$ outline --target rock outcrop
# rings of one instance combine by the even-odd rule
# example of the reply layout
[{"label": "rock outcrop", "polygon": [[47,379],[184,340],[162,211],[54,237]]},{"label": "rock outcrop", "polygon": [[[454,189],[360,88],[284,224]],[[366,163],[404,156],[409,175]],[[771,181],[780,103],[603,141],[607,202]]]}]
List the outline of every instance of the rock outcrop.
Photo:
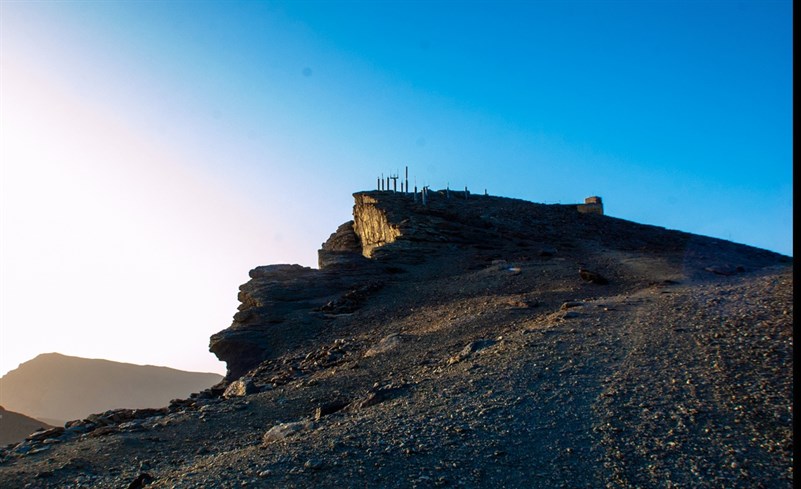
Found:
[{"label": "rock outcrop", "polygon": [[[343,224],[322,244],[318,254],[319,270],[292,264],[261,266],[250,271],[250,281],[240,287],[239,298],[241,303],[230,327],[211,336],[210,350],[228,365],[227,381],[233,381],[265,361],[313,339],[317,333],[330,326],[333,317],[353,313],[390,280],[418,280],[422,277],[452,273],[460,269],[480,268],[499,260],[554,260],[560,264],[569,257],[577,263],[592,263],[592,256],[605,255],[593,265],[593,272],[583,272],[581,278],[595,284],[606,283],[609,279],[621,282],[646,279],[637,275],[637,253],[660,254],[669,266],[696,274],[708,273],[707,255],[713,254],[731,259],[730,267],[757,266],[774,261],[778,255],[732,243],[630,222],[598,214],[578,212],[576,205],[547,205],[500,197],[466,195],[462,192],[430,191],[426,206],[409,194],[381,191],[354,193],[353,220]],[[615,250],[621,261],[630,264],[627,276],[607,276],[608,250]],[[508,273],[519,274],[520,266],[508,265]]]},{"label": "rock outcrop", "polygon": [[321,247],[318,253],[318,265],[320,269],[333,268],[339,269],[348,268],[357,268],[365,265],[367,260],[362,253],[362,246],[361,241],[354,228],[354,221],[349,221],[337,227],[338,228]]},{"label": "rock outcrop", "polygon": [[390,222],[386,211],[379,206],[379,202],[374,196],[367,194],[355,194],[355,199],[353,228],[362,246],[362,254],[368,258],[372,257],[373,251],[377,248],[393,242],[399,237],[401,233],[397,224]]},{"label": "rock outcrop", "polygon": [[315,333],[325,326],[328,313],[326,305],[335,304],[348,294],[361,289],[374,278],[368,265],[350,274],[340,273],[336,264],[327,263],[327,269],[314,269],[297,265],[278,265],[260,266],[250,271],[251,280],[241,286],[238,298],[241,303],[231,326],[211,337],[210,349],[220,359],[227,362],[228,373],[226,379],[235,380],[265,360],[269,359],[314,337]]}]

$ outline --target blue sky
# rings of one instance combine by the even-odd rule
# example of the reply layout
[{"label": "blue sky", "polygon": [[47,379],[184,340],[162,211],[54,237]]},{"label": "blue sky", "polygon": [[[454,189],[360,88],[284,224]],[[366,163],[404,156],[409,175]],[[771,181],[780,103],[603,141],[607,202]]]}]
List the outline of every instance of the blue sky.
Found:
[{"label": "blue sky", "polygon": [[547,203],[579,202],[588,195],[602,195],[609,215],[716,237],[792,254],[792,3],[788,1],[378,2],[4,2],[0,3],[0,133],[2,140],[2,301],[0,339],[0,374],[41,352],[51,351],[200,370],[223,370],[206,348],[209,335],[227,326],[236,307],[236,291],[252,266],[288,262],[316,266],[316,249],[350,214],[352,192],[374,187],[376,176],[408,168],[419,185],[460,188]]}]

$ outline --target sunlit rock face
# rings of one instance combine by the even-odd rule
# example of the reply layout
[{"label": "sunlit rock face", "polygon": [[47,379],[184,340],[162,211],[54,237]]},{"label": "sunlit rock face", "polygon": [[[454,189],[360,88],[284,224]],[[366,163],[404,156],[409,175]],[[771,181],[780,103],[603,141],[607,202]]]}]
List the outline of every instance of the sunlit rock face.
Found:
[{"label": "sunlit rock face", "polygon": [[355,203],[353,212],[354,216],[353,228],[361,243],[363,255],[368,258],[372,257],[373,249],[394,242],[401,233],[397,224],[389,222],[386,210],[378,206],[379,202],[374,196],[366,193],[354,193]]}]

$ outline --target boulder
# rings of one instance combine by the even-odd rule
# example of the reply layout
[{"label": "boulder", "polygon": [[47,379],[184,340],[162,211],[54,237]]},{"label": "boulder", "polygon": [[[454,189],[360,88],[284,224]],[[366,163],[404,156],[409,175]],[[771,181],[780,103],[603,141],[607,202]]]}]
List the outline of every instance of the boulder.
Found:
[{"label": "boulder", "polygon": [[313,425],[313,423],[309,421],[300,421],[296,422],[282,423],[272,427],[263,435],[262,440],[263,444],[269,444],[278,441],[282,441],[302,431],[310,429]]},{"label": "boulder", "polygon": [[252,379],[246,378],[242,378],[233,382],[228,386],[223,394],[224,399],[225,398],[243,397],[258,392],[258,388],[254,383]]}]

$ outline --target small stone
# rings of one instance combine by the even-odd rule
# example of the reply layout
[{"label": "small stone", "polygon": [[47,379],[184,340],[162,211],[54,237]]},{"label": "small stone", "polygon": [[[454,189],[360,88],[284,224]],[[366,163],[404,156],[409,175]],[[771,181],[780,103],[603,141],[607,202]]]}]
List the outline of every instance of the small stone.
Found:
[{"label": "small stone", "polygon": [[258,392],[258,389],[250,378],[242,378],[233,382],[228,386],[223,394],[224,399],[225,398],[241,397]]},{"label": "small stone", "polygon": [[593,271],[582,268],[579,269],[579,274],[582,280],[592,283],[597,284],[608,284],[608,280],[604,277],[598,273]]},{"label": "small stone", "polygon": [[300,421],[298,422],[284,423],[274,426],[263,435],[263,443],[268,444],[277,441],[281,441],[303,430],[311,428],[311,422]]},{"label": "small stone", "polygon": [[56,427],[49,429],[35,432],[28,436],[25,440],[32,441],[42,441],[48,439],[56,438],[60,436],[65,432],[65,428],[61,427]]},{"label": "small stone", "polygon": [[402,343],[402,339],[401,335],[397,333],[393,333],[385,337],[372,347],[365,352],[365,357],[368,357],[383,353],[393,349],[397,347]]},{"label": "small stone", "polygon": [[141,473],[128,485],[128,489],[139,489],[144,487],[149,484],[155,480],[153,476],[148,473]]},{"label": "small stone", "polygon": [[557,254],[557,250],[554,246],[545,245],[541,247],[539,252],[539,256],[544,257],[550,257],[556,254]]},{"label": "small stone", "polygon": [[570,301],[563,303],[560,308],[560,310],[565,310],[576,307],[583,306],[584,304],[583,302],[577,301]]},{"label": "small stone", "polygon": [[314,419],[317,421],[322,417],[335,413],[343,409],[348,406],[348,402],[336,400],[338,401],[334,401],[322,404],[315,409]]}]

